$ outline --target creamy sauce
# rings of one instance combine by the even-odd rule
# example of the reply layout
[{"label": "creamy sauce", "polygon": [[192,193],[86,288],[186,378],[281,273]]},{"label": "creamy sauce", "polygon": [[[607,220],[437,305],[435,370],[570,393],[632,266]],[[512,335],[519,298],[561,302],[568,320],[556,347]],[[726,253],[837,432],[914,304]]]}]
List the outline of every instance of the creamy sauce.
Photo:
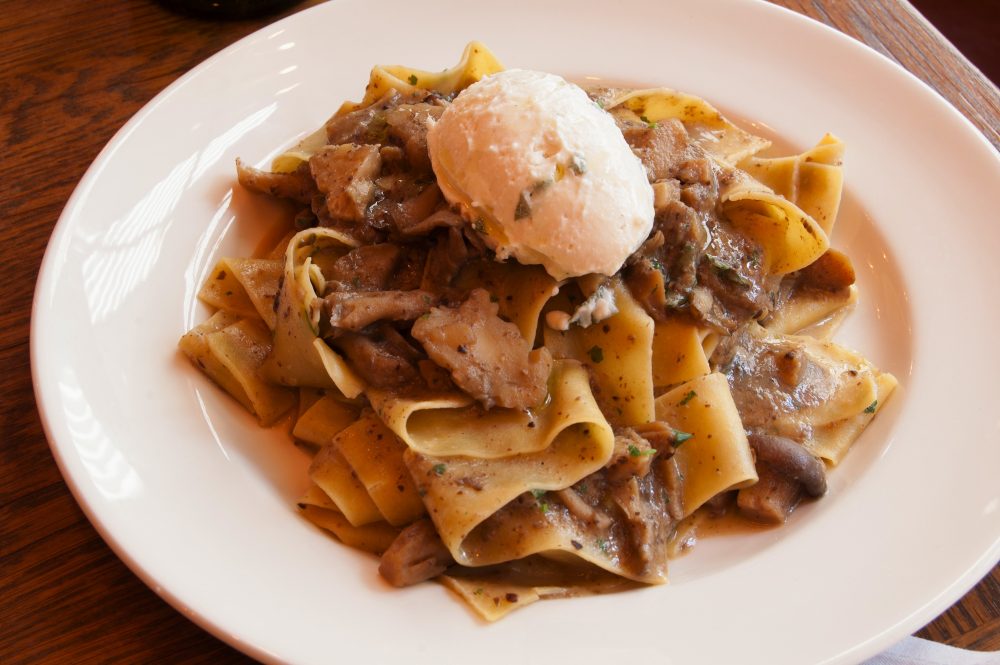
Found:
[{"label": "creamy sauce", "polygon": [[703,507],[679,523],[668,545],[668,556],[672,559],[682,556],[694,548],[699,539],[712,538],[720,536],[743,535],[758,533],[780,527],[782,525],[769,525],[744,518],[734,506],[730,506],[723,514],[718,515]]}]

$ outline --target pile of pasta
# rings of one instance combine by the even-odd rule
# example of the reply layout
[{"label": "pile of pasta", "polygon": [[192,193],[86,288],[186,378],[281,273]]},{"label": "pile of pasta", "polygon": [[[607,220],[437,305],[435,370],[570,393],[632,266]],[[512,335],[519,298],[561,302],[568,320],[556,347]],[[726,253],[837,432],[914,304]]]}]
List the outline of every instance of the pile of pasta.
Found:
[{"label": "pile of pasta", "polygon": [[[557,282],[537,266],[495,262],[459,272],[456,282],[488,291],[502,319],[514,324],[526,342],[547,348],[554,359],[545,402],[532,409],[486,408],[459,390],[400,394],[371,386],[321,334],[319,301],[329,278],[329,266],[360,244],[345,230],[320,226],[297,230],[290,226],[287,236],[261,257],[219,259],[198,296],[216,313],[182,337],[180,347],[192,362],[268,427],[291,417],[291,435],[311,453],[310,486],[298,504],[304,516],[349,546],[380,554],[390,548],[407,526],[429,522],[453,561],[438,578],[490,621],[540,598],[601,592],[666,581],[672,540],[693,517],[760,483],[758,457],[734,394],[733,355],[752,370],[755,357],[798,354],[824,373],[817,400],[784,408],[778,400],[766,419],[768,432],[791,438],[829,467],[837,464],[891,393],[896,381],[856,353],[830,342],[831,335],[858,298],[855,285],[833,290],[792,289],[768,317],[740,327],[740,344],[724,363],[719,351],[737,337],[682,316],[652,318],[619,276],[603,283],[613,294],[617,312],[596,324],[557,330],[545,323],[548,311],[572,311],[573,290],[586,290],[586,281]],[[831,135],[803,154],[777,158],[759,156],[769,143],[738,128],[701,98],[664,89],[604,91],[595,97],[606,110],[656,123],[679,119],[694,143],[731,175],[719,196],[720,216],[763,249],[763,272],[777,280],[810,266],[827,253],[841,197],[843,144]],[[345,103],[337,116],[372,105],[389,89],[409,95],[424,89],[448,98],[502,66],[483,45],[472,43],[457,66],[438,74],[399,66],[375,66],[362,103]],[[322,129],[273,161],[272,172],[291,173],[327,142]]]}]

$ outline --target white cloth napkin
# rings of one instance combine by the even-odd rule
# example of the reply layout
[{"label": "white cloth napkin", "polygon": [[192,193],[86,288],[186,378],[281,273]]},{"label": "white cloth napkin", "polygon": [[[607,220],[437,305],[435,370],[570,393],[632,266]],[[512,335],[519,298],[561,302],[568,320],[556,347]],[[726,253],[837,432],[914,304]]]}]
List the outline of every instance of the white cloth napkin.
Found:
[{"label": "white cloth napkin", "polygon": [[1000,665],[1000,651],[982,652],[961,649],[916,637],[910,636],[878,655],[866,661],[862,665]]}]

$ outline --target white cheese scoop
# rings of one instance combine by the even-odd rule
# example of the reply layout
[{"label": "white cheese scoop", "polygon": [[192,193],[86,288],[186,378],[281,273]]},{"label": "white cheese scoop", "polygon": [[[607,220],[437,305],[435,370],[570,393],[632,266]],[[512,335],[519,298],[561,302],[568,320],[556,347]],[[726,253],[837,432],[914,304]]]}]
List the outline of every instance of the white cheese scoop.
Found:
[{"label": "white cheese scoop", "polygon": [[540,264],[557,280],[594,273],[612,276],[649,235],[653,221],[653,193],[643,166],[630,149],[612,117],[587,97],[585,91],[555,75],[527,70],[507,70],[483,79],[461,92],[427,133],[432,166],[445,197],[482,232],[501,260],[511,257],[524,264]]}]

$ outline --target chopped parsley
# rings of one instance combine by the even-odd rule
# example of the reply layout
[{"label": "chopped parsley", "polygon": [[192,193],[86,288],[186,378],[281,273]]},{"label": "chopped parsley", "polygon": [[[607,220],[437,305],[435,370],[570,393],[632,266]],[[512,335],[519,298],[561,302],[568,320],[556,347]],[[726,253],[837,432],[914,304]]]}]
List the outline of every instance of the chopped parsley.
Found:
[{"label": "chopped parsley", "polygon": [[627,448],[628,454],[632,457],[638,457],[655,455],[657,451],[654,449],[641,450],[636,446],[630,443]]},{"label": "chopped parsley", "polygon": [[739,273],[736,267],[713,255],[707,253],[706,258],[721,278],[732,283],[748,289],[753,286],[753,283],[743,275]]},{"label": "chopped parsley", "polygon": [[542,514],[547,514],[549,511],[549,504],[541,499],[546,495],[547,491],[539,489],[531,489],[531,493],[535,499]]},{"label": "chopped parsley", "polygon": [[446,469],[446,465],[442,463],[438,463],[433,468],[433,472],[439,476],[443,475]]},{"label": "chopped parsley", "polygon": [[411,74],[408,78],[409,83],[412,85],[416,85],[418,81],[418,79],[415,75]]},{"label": "chopped parsley", "polygon": [[878,405],[878,401],[877,399],[871,403],[864,411],[864,413],[873,414],[876,410]]},{"label": "chopped parsley", "polygon": [[680,406],[683,406],[689,403],[693,399],[698,395],[695,391],[691,390],[683,397],[679,403]]},{"label": "chopped parsley", "polygon": [[531,197],[552,185],[554,181],[552,178],[542,180],[538,181],[532,186],[522,191],[515,209],[514,219],[519,220],[531,216]]},{"label": "chopped parsley", "polygon": [[596,364],[602,362],[604,358],[603,349],[599,346],[595,345],[589,349],[588,354],[592,362]]},{"label": "chopped parsley", "polygon": [[680,446],[682,443],[692,438],[693,438],[694,434],[675,429],[673,429],[673,446],[676,447]]}]

